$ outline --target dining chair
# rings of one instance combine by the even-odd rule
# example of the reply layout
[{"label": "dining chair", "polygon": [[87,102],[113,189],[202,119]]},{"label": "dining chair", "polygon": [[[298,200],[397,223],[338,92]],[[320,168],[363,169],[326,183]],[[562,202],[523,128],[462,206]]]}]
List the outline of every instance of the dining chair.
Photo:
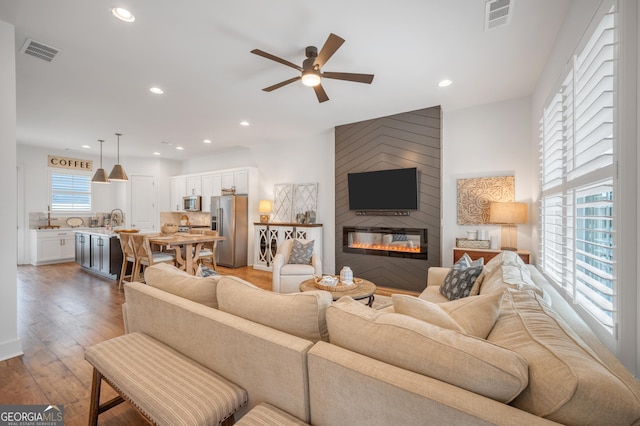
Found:
[{"label": "dining chair", "polygon": [[132,272],[134,281],[139,281],[144,282],[143,267],[147,267],[157,263],[169,263],[175,265],[176,261],[176,257],[174,253],[157,251],[152,251],[147,235],[137,234],[132,234],[133,247],[135,256],[135,264]]},{"label": "dining chair", "polygon": [[[122,288],[123,281],[126,279],[133,281],[133,273],[135,265],[135,254],[132,243],[131,234],[127,233],[120,233],[119,237],[123,255],[122,264],[121,270],[118,282],[118,289]],[[130,262],[131,264],[131,271],[129,275],[125,275]]]},{"label": "dining chair", "polygon": [[[208,259],[211,265],[213,270],[217,270],[216,255],[217,241],[214,241],[203,244],[203,245],[199,255],[198,263],[204,263],[204,259]],[[219,236],[218,231],[210,230],[204,230],[203,233],[210,236]]]}]

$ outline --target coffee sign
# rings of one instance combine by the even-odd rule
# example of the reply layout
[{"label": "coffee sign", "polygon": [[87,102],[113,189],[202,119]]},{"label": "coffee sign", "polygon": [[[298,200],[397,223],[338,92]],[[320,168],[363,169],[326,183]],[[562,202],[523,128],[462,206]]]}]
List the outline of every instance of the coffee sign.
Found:
[{"label": "coffee sign", "polygon": [[92,160],[86,160],[63,157],[48,155],[48,166],[51,167],[69,169],[75,170],[92,171]]}]

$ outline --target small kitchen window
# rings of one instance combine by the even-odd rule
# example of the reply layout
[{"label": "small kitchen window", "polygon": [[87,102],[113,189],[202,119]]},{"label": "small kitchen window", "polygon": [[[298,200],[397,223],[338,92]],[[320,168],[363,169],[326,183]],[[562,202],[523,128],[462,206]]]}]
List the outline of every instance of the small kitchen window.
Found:
[{"label": "small kitchen window", "polygon": [[56,171],[50,173],[50,203],[52,212],[91,212],[91,178],[90,174],[71,172]]}]

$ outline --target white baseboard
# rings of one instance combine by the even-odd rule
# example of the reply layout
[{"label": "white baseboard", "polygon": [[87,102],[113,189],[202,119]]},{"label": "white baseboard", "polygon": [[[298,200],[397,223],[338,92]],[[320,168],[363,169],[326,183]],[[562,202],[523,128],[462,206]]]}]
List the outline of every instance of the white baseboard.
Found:
[{"label": "white baseboard", "polygon": [[23,355],[24,353],[22,349],[21,341],[18,337],[17,339],[0,343],[0,361],[2,361],[19,356]]}]

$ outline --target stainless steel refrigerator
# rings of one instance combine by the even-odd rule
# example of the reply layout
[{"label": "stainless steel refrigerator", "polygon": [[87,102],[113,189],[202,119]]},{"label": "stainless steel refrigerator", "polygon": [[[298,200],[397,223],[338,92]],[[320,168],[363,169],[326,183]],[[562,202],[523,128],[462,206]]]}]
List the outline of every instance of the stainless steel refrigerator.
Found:
[{"label": "stainless steel refrigerator", "polygon": [[216,257],[216,261],[218,265],[233,268],[247,265],[248,227],[248,199],[247,195],[224,195],[222,196],[214,196],[211,200],[211,230],[217,230],[220,236],[224,236],[226,240],[217,242]]}]

